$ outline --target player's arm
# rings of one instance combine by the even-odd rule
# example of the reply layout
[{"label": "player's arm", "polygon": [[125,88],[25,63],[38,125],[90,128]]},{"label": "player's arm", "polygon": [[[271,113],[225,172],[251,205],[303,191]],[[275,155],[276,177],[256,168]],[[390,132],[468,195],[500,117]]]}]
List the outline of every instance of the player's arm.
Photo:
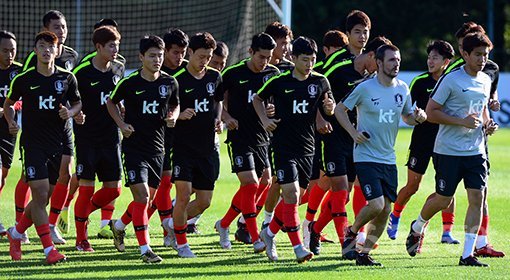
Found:
[{"label": "player's arm", "polygon": [[222,111],[222,120],[226,125],[227,129],[231,130],[235,130],[238,129],[238,121],[229,114],[228,109],[228,96],[229,98],[228,90],[226,90],[224,94],[223,108]]},{"label": "player's arm", "polygon": [[434,100],[435,99],[430,98],[426,108],[426,113],[428,117],[428,121],[433,123],[449,125],[457,125],[472,129],[476,128],[480,125],[482,120],[479,118],[477,113],[473,113],[469,115],[464,118],[454,117],[456,116],[451,116],[443,112],[443,106]]},{"label": "player's arm", "polygon": [[347,112],[349,109],[341,102],[340,102],[336,105],[335,109],[334,114],[336,118],[339,123],[350,135],[356,143],[360,144],[364,142],[368,141],[368,139],[362,132],[358,132],[351,122],[350,121]]},{"label": "player's arm", "polygon": [[119,109],[115,103],[110,99],[108,99],[106,104],[108,112],[114,121],[120,129],[124,137],[129,138],[132,133],[135,132],[134,128],[132,125],[125,123],[121,115],[121,113]]},{"label": "player's arm", "polygon": [[15,113],[14,109],[14,105],[16,101],[12,100],[11,99],[7,97],[3,105],[3,116],[5,119],[7,123],[9,128],[9,132],[13,135],[16,135],[19,130],[17,123],[14,119],[14,115]]},{"label": "player's arm", "polygon": [[279,123],[281,119],[272,119],[268,118],[264,101],[260,96],[256,95],[253,100],[253,105],[256,112],[263,125],[264,129],[268,131],[272,131],[276,129],[278,121]]},{"label": "player's arm", "polygon": [[485,131],[485,132],[487,135],[491,135],[493,134],[498,130],[499,126],[490,116],[487,106],[484,106],[484,108],[482,114]]},{"label": "player's arm", "polygon": [[59,115],[63,120],[66,120],[75,116],[79,114],[81,110],[82,106],[82,104],[81,100],[76,100],[78,101],[70,101],[70,108],[67,108],[67,106],[60,104]]},{"label": "player's arm", "polygon": [[316,129],[319,133],[324,134],[331,133],[333,130],[331,123],[330,123],[324,119],[320,111],[318,110],[317,109],[316,120]]}]

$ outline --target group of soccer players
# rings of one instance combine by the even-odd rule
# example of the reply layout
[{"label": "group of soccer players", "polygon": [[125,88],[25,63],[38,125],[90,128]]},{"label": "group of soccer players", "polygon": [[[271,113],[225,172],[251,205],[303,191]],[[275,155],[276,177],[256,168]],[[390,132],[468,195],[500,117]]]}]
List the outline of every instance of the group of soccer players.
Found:
[{"label": "group of soccer players", "polygon": [[[78,62],[78,53],[64,45],[67,34],[66,19],[60,11],[51,10],[43,18],[43,31],[35,35],[34,48],[23,65],[15,62],[16,36],[8,31],[0,31],[0,78],[3,106],[0,124],[2,176],[2,189],[12,161],[17,132],[21,130],[20,143],[23,171],[15,191],[16,225],[7,229],[0,223],[0,233],[8,236],[12,260],[22,259],[21,244],[29,242],[26,231],[33,223],[41,240],[47,263],[53,264],[67,259],[54,246],[66,242],[57,227],[66,234],[69,226],[67,210],[77,190],[78,194],[74,208],[77,251],[94,252],[88,238],[89,215],[99,208],[102,212],[100,237],[113,238],[115,249],[124,252],[125,227],[132,221],[143,262],[156,263],[163,261],[150,247],[148,221],[157,210],[162,224],[164,245],[175,249],[181,258],[195,258],[186,234],[197,232],[195,223],[210,205],[220,166],[218,132],[228,129],[226,142],[232,170],[238,177],[240,186],[224,216],[214,224],[221,248],[232,249],[229,227],[239,214],[235,239],[252,245],[255,253],[265,252],[270,261],[279,260],[274,236],[281,230],[287,233],[299,263],[320,254],[321,242],[328,240],[321,231],[332,219],[341,245],[342,257],[364,266],[381,266],[370,256],[385,228],[390,239],[396,239],[401,212],[417,189],[432,157],[436,173],[436,188],[413,223],[406,242],[406,250],[412,257],[420,252],[428,219],[443,209],[443,243],[460,244],[451,234],[454,215],[453,195],[459,182],[463,179],[468,195],[465,243],[459,265],[484,266],[476,257],[503,257],[504,253],[494,249],[487,239],[488,220],[487,185],[489,168],[487,138],[498,129],[488,110],[499,111],[497,95],[498,66],[487,58],[492,45],[481,26],[471,22],[464,24],[457,33],[460,59],[452,63],[455,52],[448,42],[437,40],[427,46],[427,72],[415,78],[409,87],[397,78],[401,60],[399,49],[382,36],[370,39],[371,21],[364,12],[355,9],[346,17],[346,33],[333,29],[324,35],[323,48],[326,59],[317,63],[318,44],[306,37],[294,38],[290,28],[278,22],[270,23],[264,32],[254,35],[246,59],[227,67],[228,47],[206,32],[189,36],[178,29],[172,29],[162,36],[146,35],[140,41],[139,52],[140,68],[124,78],[125,60],[119,53],[121,38],[115,20],[103,19],[95,25],[92,38],[94,50]],[[396,159],[394,147],[400,119],[414,127],[408,162],[408,183],[398,192]],[[111,219],[116,198],[121,194],[123,169],[125,183],[134,196],[119,220]],[[346,206],[351,200],[355,216],[349,227]],[[306,216],[301,228],[298,206],[307,203]],[[264,221],[260,230],[255,219],[264,209]],[[169,197],[173,182],[176,192],[174,201]],[[96,175],[102,187],[95,192]],[[76,154],[76,167],[73,171],[74,150]]]}]

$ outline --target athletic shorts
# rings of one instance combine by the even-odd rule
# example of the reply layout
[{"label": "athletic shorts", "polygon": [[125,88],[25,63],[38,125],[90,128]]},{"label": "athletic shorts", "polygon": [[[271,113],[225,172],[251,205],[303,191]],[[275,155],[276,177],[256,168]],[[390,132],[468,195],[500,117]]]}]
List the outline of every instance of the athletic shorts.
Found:
[{"label": "athletic shorts", "polygon": [[68,120],[64,128],[64,134],[63,143],[62,141],[63,148],[62,153],[63,155],[74,156],[74,147],[72,131],[72,121]]},{"label": "athletic shorts", "polygon": [[460,181],[463,180],[465,188],[482,190],[487,186],[488,172],[488,161],[484,155],[462,156],[452,156],[433,153],[433,162],[436,173],[436,192],[441,195],[446,196],[453,196]]},{"label": "athletic shorts", "polygon": [[296,156],[274,154],[274,168],[277,179],[277,182],[281,185],[290,183],[297,182],[301,188],[306,189],[310,180],[313,162],[313,156]]},{"label": "athletic shorts", "polygon": [[0,136],[0,167],[5,167],[6,169],[10,169],[12,163],[16,141],[16,138],[9,135],[7,136]]},{"label": "athletic shorts", "polygon": [[390,201],[395,202],[397,197],[397,190],[398,182],[397,169],[396,165],[368,162],[357,162],[355,165],[356,171],[364,197],[368,201],[383,196],[387,197]]},{"label": "athletic shorts", "polygon": [[209,156],[203,157],[191,157],[186,155],[186,153],[174,153],[172,156],[173,169],[172,178],[172,182],[181,181],[191,182],[194,189],[201,190],[206,190],[210,191],[214,190],[215,182],[218,178],[220,165],[218,153],[214,151]]},{"label": "athletic shorts", "polygon": [[313,158],[312,169],[310,177],[310,180],[316,180],[320,179],[321,170],[324,171],[323,166],[324,168],[323,159],[323,149],[322,144],[323,146],[322,138],[318,132],[316,132],[315,143],[315,152]]},{"label": "athletic shorts", "polygon": [[161,179],[163,159],[163,155],[158,155],[148,156],[135,153],[124,153],[123,155],[125,178],[126,176],[126,186],[129,186],[142,183],[146,183],[149,187],[157,189],[159,186]]},{"label": "athletic shorts", "polygon": [[424,135],[424,133],[418,132],[414,129],[412,136],[406,165],[408,169],[419,174],[424,175],[428,167],[430,161],[432,157],[435,139],[435,135]]},{"label": "athletic shorts", "polygon": [[43,149],[32,148],[24,147],[21,149],[22,153],[23,170],[27,181],[33,181],[37,180],[48,179],[50,185],[55,185],[59,176],[59,172],[61,161],[62,152],[56,151],[50,152]]},{"label": "athletic shorts", "polygon": [[122,177],[121,175],[122,171],[121,162],[120,145],[113,147],[93,147],[86,145],[77,144],[76,149],[76,174],[79,179],[94,181],[96,174],[100,182],[119,181]]},{"label": "athletic shorts", "polygon": [[353,160],[353,149],[342,149],[341,147],[337,147],[337,145],[329,145],[325,144],[323,158],[325,174],[329,177],[345,176],[346,175],[348,179],[348,182],[354,182],[356,176],[356,172]]},{"label": "athletic shorts", "polygon": [[171,128],[165,127],[165,143],[164,147],[165,149],[165,153],[163,163],[163,171],[172,170],[172,162],[171,160],[173,148],[174,135],[173,131],[174,132],[173,128]]},{"label": "athletic shorts", "polygon": [[270,167],[268,156],[268,146],[249,146],[245,144],[231,142],[227,144],[229,157],[230,157],[232,173],[237,173],[241,172],[254,170],[259,178],[261,177],[264,170],[265,169]]}]

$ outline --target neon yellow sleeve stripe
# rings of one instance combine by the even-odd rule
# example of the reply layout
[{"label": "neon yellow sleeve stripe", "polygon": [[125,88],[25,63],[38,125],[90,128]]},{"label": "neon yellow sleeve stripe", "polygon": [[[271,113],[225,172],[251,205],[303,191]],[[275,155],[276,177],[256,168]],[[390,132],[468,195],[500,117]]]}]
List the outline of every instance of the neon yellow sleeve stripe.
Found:
[{"label": "neon yellow sleeve stripe", "polygon": [[13,65],[15,65],[21,67],[24,65],[19,62],[15,61],[13,61]]},{"label": "neon yellow sleeve stripe", "polygon": [[344,48],[340,50],[331,55],[331,56],[326,62],[323,67],[323,68],[327,68],[332,62],[333,64],[334,59],[339,55],[345,53],[347,51],[346,48]]},{"label": "neon yellow sleeve stripe", "polygon": [[97,51],[95,51],[85,56],[82,60],[82,62],[83,62],[87,61],[91,59],[97,55]]},{"label": "neon yellow sleeve stripe", "polygon": [[135,71],[128,76],[124,78],[119,81],[114,89],[110,95],[109,99],[113,99],[113,98],[117,92],[117,90],[121,84],[125,82],[127,80],[139,74],[139,71]]},{"label": "neon yellow sleeve stripe", "polygon": [[22,76],[31,71],[35,70],[35,68],[36,67],[32,66],[25,71],[15,76],[11,82],[8,94],[7,93],[7,98],[10,98],[12,94],[12,91],[14,83],[18,78]]},{"label": "neon yellow sleeve stripe", "polygon": [[74,74],[77,74],[78,71],[87,66],[91,65],[91,62],[90,61],[86,61],[82,63],[76,67],[73,71]]},{"label": "neon yellow sleeve stripe", "polygon": [[446,74],[450,72],[460,64],[461,64],[465,61],[464,60],[463,58],[460,58],[457,60],[445,70],[444,74]]},{"label": "neon yellow sleeve stripe", "polygon": [[180,75],[185,71],[186,71],[185,67],[184,67],[181,69],[172,76],[175,78],[176,78]]},{"label": "neon yellow sleeve stripe", "polygon": [[354,63],[351,61],[353,60],[347,60],[337,63],[330,68],[329,69],[324,75],[326,77],[327,77],[333,72],[340,67]]},{"label": "neon yellow sleeve stripe", "polygon": [[288,70],[282,73],[283,74],[276,75],[272,77],[267,81],[263,84],[263,85],[257,92],[257,94],[260,94],[267,86],[270,83],[276,79],[281,77],[289,75],[291,72],[292,71]]},{"label": "neon yellow sleeve stripe", "polygon": [[416,81],[422,79],[427,78],[429,75],[429,73],[426,73],[422,74],[414,78],[411,83],[409,87],[410,92],[411,91]]},{"label": "neon yellow sleeve stripe", "polygon": [[322,61],[319,62],[314,65],[314,69],[319,69],[317,68],[323,67],[321,66],[325,63]]},{"label": "neon yellow sleeve stripe", "polygon": [[28,56],[25,61],[22,71],[27,71],[30,66],[31,61],[34,57],[35,56],[35,52],[32,51]]},{"label": "neon yellow sleeve stripe", "polygon": [[63,68],[59,66],[55,65],[55,66],[59,71],[72,74],[72,72],[67,70],[68,69]]},{"label": "neon yellow sleeve stripe", "polygon": [[233,65],[228,67],[221,72],[221,75],[225,75],[225,73],[232,69],[242,66],[248,59],[244,59],[239,62]]}]

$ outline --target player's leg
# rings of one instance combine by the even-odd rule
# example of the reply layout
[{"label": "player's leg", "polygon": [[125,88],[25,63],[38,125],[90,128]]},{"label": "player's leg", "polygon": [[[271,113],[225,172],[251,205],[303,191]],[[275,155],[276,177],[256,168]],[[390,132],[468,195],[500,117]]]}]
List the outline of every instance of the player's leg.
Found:
[{"label": "player's leg", "polygon": [[[175,235],[176,243],[176,248],[180,257],[195,257],[189,246],[186,235],[187,221],[188,214],[187,213],[187,208],[190,201],[190,197],[192,192],[192,185],[191,181],[176,180],[174,181],[176,192],[175,203],[174,207],[173,216],[173,227],[168,228],[165,230],[169,231],[173,229]],[[175,176],[179,176],[181,172],[174,172]],[[180,167],[175,165],[174,170],[176,167]]]},{"label": "player's leg", "polygon": [[482,219],[479,231],[478,231],[475,249],[474,256],[479,257],[504,257],[505,253],[497,250],[492,247],[488,240],[489,215],[489,212],[487,200],[488,190],[488,185],[484,191],[484,197],[483,206]]},{"label": "player's leg", "polygon": [[50,206],[50,210],[49,219],[51,235],[52,239],[55,244],[65,244],[66,240],[64,239],[56,226],[57,220],[64,205],[67,199],[69,191],[69,184],[71,177],[71,170],[73,158],[71,154],[63,154],[59,171],[59,178],[55,186],[55,191],[51,197]]},{"label": "player's leg", "polygon": [[76,173],[73,173],[71,177],[68,196],[60,214],[57,221],[57,225],[60,231],[63,233],[67,234],[69,229],[69,208],[75,196],[76,192],[79,188],[79,181],[76,175]]}]

